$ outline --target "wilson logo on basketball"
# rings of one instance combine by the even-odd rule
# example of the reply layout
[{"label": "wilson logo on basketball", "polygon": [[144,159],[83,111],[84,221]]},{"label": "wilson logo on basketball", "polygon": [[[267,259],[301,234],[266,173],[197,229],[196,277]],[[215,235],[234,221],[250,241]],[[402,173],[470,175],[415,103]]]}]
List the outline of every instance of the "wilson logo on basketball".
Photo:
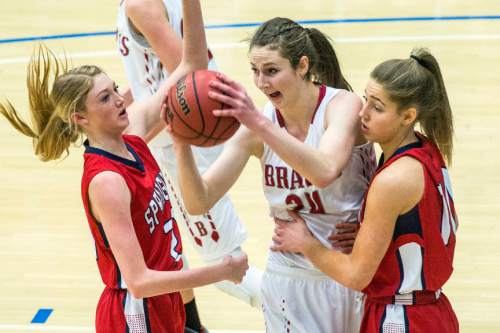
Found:
[{"label": "wilson logo on basketball", "polygon": [[176,88],[176,95],[178,102],[179,103],[184,114],[184,116],[186,116],[190,113],[190,109],[186,100],[184,96],[184,93],[186,89],[185,79],[182,79],[177,83]]},{"label": "wilson logo on basketball", "polygon": [[220,110],[225,108],[225,105],[209,97],[210,88],[209,83],[212,81],[219,80],[217,72],[206,70],[199,70],[187,74],[174,85],[170,87],[165,97],[164,102],[167,106],[166,115],[164,119],[169,125],[172,133],[176,138],[185,143],[202,147],[208,147],[223,143],[233,135],[239,127],[239,123],[235,117],[220,117],[213,114],[213,110]]}]

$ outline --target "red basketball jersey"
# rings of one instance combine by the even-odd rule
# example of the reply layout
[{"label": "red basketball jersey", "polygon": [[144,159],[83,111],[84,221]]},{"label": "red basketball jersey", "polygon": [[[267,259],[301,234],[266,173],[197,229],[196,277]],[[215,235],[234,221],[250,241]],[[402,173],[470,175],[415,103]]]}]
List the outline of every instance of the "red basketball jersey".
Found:
[{"label": "red basketball jersey", "polygon": [[125,288],[119,268],[112,253],[100,222],[95,219],[91,212],[89,205],[88,186],[94,176],[103,171],[112,171],[121,175],[126,182],[131,194],[131,201],[130,208],[133,225],[147,265],[151,269],[165,271],[178,270],[182,268],[182,246],[176,221],[171,217],[171,205],[167,188],[161,172],[157,164],[143,140],[134,136],[123,136],[128,149],[134,157],[135,161],[122,158],[100,149],[86,145],[84,157],[84,170],[82,180],[82,198],[89,225],[95,242],[98,267],[104,284],[111,288]]},{"label": "red basketball jersey", "polygon": [[[364,291],[367,295],[360,333],[416,333],[441,332],[458,333],[459,329],[458,321],[449,301],[440,289],[452,274],[457,222],[449,177],[444,161],[437,147],[428,139],[417,133],[420,141],[400,148],[384,164],[380,165],[375,176],[402,156],[410,156],[418,160],[423,165],[425,186],[423,197],[413,209],[397,218],[392,240],[387,251],[370,283]],[[362,220],[364,213],[365,203],[360,214]]]},{"label": "red basketball jersey", "polygon": [[82,198],[88,221],[95,243],[97,262],[101,277],[106,286],[99,301],[96,312],[96,333],[128,332],[147,333],[153,332],[180,333],[184,332],[184,323],[185,317],[183,303],[179,292],[141,299],[135,299],[128,291],[106,237],[102,224],[94,218],[90,210],[88,190],[89,184],[95,175],[104,171],[112,171],[121,175],[125,180],[131,195],[130,208],[133,226],[148,268],[161,271],[171,271],[180,270],[183,264],[181,259],[182,245],[177,224],[171,215],[171,206],[166,184],[157,164],[143,140],[134,136],[124,136],[124,141],[135,160],[128,160],[97,148],[86,145],[84,157],[84,170],[82,180]]},{"label": "red basketball jersey", "polygon": [[[398,149],[392,157],[378,168],[374,178],[387,167],[403,156],[410,156],[418,160],[424,168],[425,187],[423,197],[413,209],[397,218],[392,241],[371,282],[364,290],[368,297],[385,297],[400,294],[408,294],[419,290],[438,291],[449,278],[453,270],[453,259],[456,239],[455,235],[457,224],[450,179],[444,162],[439,150],[434,144],[422,135],[417,133],[420,141]],[[365,202],[359,215],[362,219],[364,214]]]}]

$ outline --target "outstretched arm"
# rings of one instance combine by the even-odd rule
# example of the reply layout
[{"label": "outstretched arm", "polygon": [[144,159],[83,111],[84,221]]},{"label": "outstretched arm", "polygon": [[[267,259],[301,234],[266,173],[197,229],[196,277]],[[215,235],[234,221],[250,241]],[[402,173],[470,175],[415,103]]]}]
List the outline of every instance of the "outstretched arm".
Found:
[{"label": "outstretched arm", "polygon": [[[121,175],[110,171],[105,171],[95,176],[92,180],[89,187],[89,194],[93,215],[102,225],[114,256],[129,290],[137,298],[149,297],[202,286],[226,279],[236,283],[240,282],[248,266],[246,255],[239,257],[228,257],[221,263],[211,266],[182,271],[158,271],[147,268],[131,219],[130,205],[131,197],[127,185]],[[163,232],[161,229],[156,232]]]},{"label": "outstretched arm", "polygon": [[126,132],[145,138],[148,133],[155,128],[164,127],[163,122],[160,117],[160,110],[168,89],[178,81],[182,77],[188,73],[195,70],[207,68],[208,62],[208,54],[201,10],[199,0],[183,0],[184,34],[182,46],[182,58],[180,64],[160,87],[156,93],[151,97],[142,101],[133,103],[129,108],[130,125]]},{"label": "outstretched arm", "polygon": [[162,0],[127,0],[126,5],[126,12],[127,16],[133,24],[136,29],[145,37],[167,71],[167,72],[172,73],[182,60],[182,40],[177,34],[169,23],[170,19],[168,12]]},{"label": "outstretched arm", "polygon": [[206,213],[230,188],[235,183],[249,159],[251,155],[260,156],[262,147],[260,140],[251,132],[246,128],[240,127],[233,137],[225,144],[223,152],[204,174],[201,176],[195,163],[190,146],[179,142],[174,139],[174,146],[178,168],[179,182],[184,203],[186,208],[190,214],[197,215]]},{"label": "outstretched arm", "polygon": [[340,176],[351,155],[353,147],[359,135],[360,124],[358,114],[362,106],[360,98],[351,92],[345,91],[339,92],[337,96],[332,99],[327,107],[326,118],[326,129],[322,137],[319,147],[315,149],[294,137],[265,117],[255,107],[243,86],[220,73],[219,77],[222,82],[212,82],[212,86],[223,93],[212,92],[210,96],[230,106],[213,112],[217,116],[233,116],[263,139],[265,143],[296,171],[315,185],[319,187],[327,186]]}]

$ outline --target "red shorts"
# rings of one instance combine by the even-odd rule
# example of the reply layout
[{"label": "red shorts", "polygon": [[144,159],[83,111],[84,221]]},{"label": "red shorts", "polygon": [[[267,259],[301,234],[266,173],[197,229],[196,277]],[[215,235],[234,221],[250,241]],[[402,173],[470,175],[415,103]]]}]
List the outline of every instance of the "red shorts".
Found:
[{"label": "red shorts", "polygon": [[142,333],[184,333],[185,317],[184,306],[179,292],[141,299],[134,299],[130,293],[122,289],[117,289],[105,288],[99,301],[96,312],[96,333],[123,333],[127,332]]},{"label": "red shorts", "polygon": [[365,333],[427,333],[431,332],[450,333],[459,333],[459,324],[456,316],[448,300],[445,295],[441,293],[440,297],[434,303],[417,305],[407,305],[385,304],[377,303],[367,299],[365,305],[365,310],[360,332]]}]

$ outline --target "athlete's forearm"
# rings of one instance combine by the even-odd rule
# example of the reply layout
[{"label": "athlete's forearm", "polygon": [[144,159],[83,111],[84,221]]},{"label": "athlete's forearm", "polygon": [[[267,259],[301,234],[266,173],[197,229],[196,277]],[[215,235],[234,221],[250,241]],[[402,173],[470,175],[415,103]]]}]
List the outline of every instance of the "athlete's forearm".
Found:
[{"label": "athlete's forearm", "polygon": [[208,188],[200,174],[198,169],[190,146],[178,143],[174,144],[174,146],[177,162],[179,179],[179,183],[184,204],[188,212],[193,215],[200,215],[206,213],[210,207],[208,192]]},{"label": "athlete's forearm", "polygon": [[220,263],[212,266],[208,266],[204,267],[187,270],[173,271],[158,271],[148,269],[128,283],[128,289],[135,298],[143,298],[190,289],[207,285],[226,279],[230,276],[231,270],[228,264]]},{"label": "athlete's forearm", "polygon": [[208,50],[206,40],[203,20],[200,2],[199,0],[183,0],[183,61],[189,64],[193,69],[203,69],[208,67]]},{"label": "athlete's forearm", "polygon": [[330,277],[348,288],[360,291],[366,287],[372,278],[367,279],[365,274],[360,271],[355,259],[351,254],[348,255],[325,247],[320,241],[314,238],[314,239],[308,242],[304,248],[303,253],[317,268]]},{"label": "athlete's forearm", "polygon": [[317,187],[325,187],[335,180],[341,174],[340,163],[335,158],[331,158],[329,154],[325,154],[318,149],[313,148],[289,134],[285,130],[270,122],[259,125],[258,134],[267,145],[284,160],[288,164],[296,171]]}]

